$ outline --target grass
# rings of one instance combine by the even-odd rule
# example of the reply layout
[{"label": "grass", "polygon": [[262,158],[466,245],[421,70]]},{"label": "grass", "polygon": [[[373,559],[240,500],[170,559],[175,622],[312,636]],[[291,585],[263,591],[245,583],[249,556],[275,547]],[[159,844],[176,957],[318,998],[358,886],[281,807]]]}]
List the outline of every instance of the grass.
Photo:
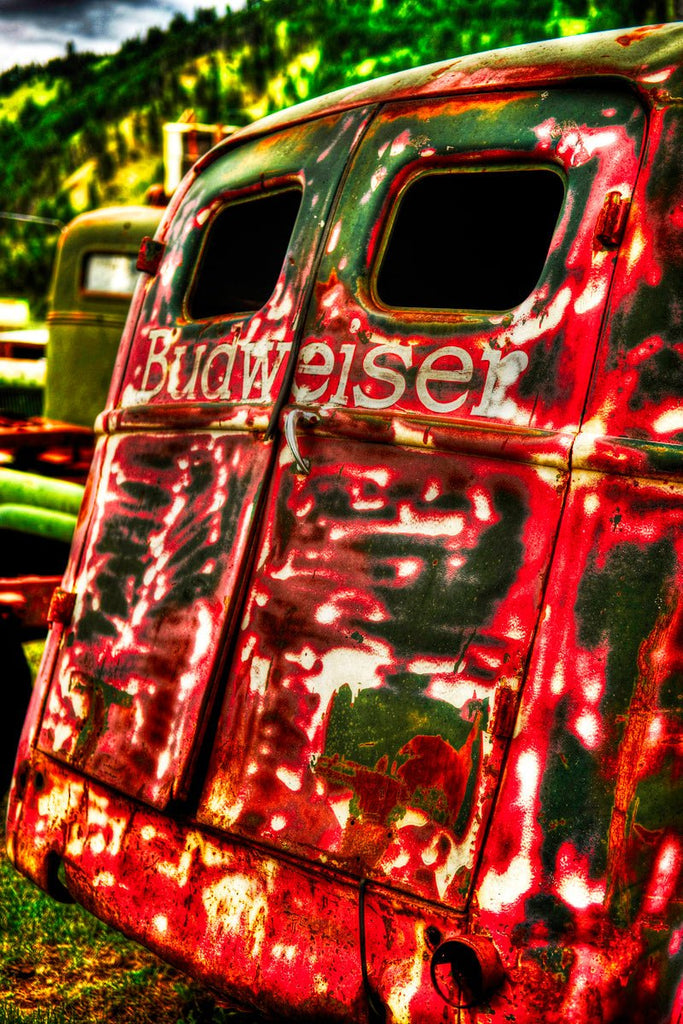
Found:
[{"label": "grass", "polygon": [[[80,907],[57,904],[12,868],[5,853],[4,826],[0,833],[0,1024],[85,1024],[89,1022],[125,1024],[254,1024],[254,1019],[220,1006],[210,992],[158,959],[155,955],[113,931]],[[1,809],[4,823],[5,802]]]}]

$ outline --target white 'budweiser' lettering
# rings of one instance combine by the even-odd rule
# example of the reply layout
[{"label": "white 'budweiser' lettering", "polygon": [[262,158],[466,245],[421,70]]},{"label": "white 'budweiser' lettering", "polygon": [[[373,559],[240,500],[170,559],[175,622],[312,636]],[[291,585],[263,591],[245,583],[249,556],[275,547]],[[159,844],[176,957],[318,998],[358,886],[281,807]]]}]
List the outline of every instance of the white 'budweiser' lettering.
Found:
[{"label": "white 'budweiser' lettering", "polygon": [[[301,348],[292,389],[293,400],[302,404],[328,404],[369,409],[386,409],[403,404],[418,404],[431,413],[447,414],[462,409],[470,396],[474,403],[468,413],[473,416],[499,416],[506,419],[512,412],[508,392],[528,367],[528,355],[517,348],[505,354],[493,347],[477,354],[483,369],[483,388],[472,391],[472,381],[481,381],[482,373],[475,375],[475,359],[466,349],[448,344],[429,352],[423,359],[420,347],[397,343],[382,343],[371,346],[343,343],[336,349],[324,341],[311,341]],[[150,331],[148,355],[135,401],[143,404],[165,390],[171,400],[232,401],[272,403],[280,374],[292,345],[262,340],[254,344],[238,340],[210,346],[203,342],[191,349],[187,344],[178,344],[180,331],[164,328]]]}]

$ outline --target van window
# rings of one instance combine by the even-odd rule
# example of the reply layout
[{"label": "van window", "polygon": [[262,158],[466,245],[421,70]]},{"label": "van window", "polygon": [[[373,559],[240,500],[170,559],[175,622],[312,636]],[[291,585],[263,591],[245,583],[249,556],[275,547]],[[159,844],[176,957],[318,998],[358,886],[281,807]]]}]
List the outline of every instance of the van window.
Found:
[{"label": "van window", "polygon": [[138,273],[136,269],[136,255],[93,252],[86,255],[84,262],[83,279],[83,290],[85,294],[111,295],[131,297],[138,279]]},{"label": "van window", "polygon": [[243,199],[226,206],[218,212],[210,225],[188,301],[188,311],[191,318],[199,319],[253,312],[264,306],[275,288],[287,251],[301,201],[301,191],[297,188],[290,188]]},{"label": "van window", "polygon": [[376,280],[376,296],[386,307],[502,311],[518,306],[534,289],[543,269],[564,196],[564,184],[560,174],[545,168],[521,169],[479,169],[422,173],[405,188],[382,248]]}]

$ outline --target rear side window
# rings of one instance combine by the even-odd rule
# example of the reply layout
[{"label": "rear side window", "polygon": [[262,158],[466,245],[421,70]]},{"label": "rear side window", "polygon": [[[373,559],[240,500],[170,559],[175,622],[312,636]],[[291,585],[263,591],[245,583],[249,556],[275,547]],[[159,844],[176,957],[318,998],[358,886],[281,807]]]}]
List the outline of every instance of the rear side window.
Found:
[{"label": "rear side window", "polygon": [[375,283],[376,296],[384,306],[413,309],[505,311],[519,305],[535,288],[544,265],[561,208],[565,189],[561,175],[546,168],[479,169],[423,173],[406,186],[380,251],[380,260]]},{"label": "rear side window", "polygon": [[188,313],[194,320],[255,312],[267,303],[276,285],[289,245],[301,201],[301,191],[297,188],[288,188],[239,200],[221,209],[210,224],[188,300]]},{"label": "rear side window", "polygon": [[138,273],[136,269],[136,255],[92,252],[85,257],[83,273],[83,290],[86,294],[105,295],[112,295],[131,298],[138,278]]}]

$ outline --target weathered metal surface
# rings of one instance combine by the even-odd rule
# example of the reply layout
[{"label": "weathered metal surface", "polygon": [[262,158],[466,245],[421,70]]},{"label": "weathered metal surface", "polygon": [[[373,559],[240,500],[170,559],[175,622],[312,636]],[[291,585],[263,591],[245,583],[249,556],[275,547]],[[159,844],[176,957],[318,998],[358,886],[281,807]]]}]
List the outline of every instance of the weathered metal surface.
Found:
[{"label": "weathered metal surface", "polygon": [[[58,896],[55,867],[63,860],[70,891],[96,913],[219,989],[237,1004],[303,1020],[416,1022],[678,1024],[683,1013],[680,794],[683,648],[681,203],[680,31],[664,28],[464,60],[347,92],[248,130],[205,159],[163,221],[160,271],[137,290],[67,573],[21,743],[8,817],[9,850],[18,868]],[[402,196],[424,175],[473,174],[496,184],[518,170],[552,170],[564,194],[543,271],[525,300],[499,311],[403,306],[399,287],[384,301],[379,268]],[[193,273],[218,210],[280,189],[300,189],[299,212],[272,297],[254,314],[192,317]],[[468,237],[456,236],[442,254],[457,275],[468,257]],[[517,236],[498,238],[489,219],[490,245],[523,259]]]},{"label": "weathered metal surface", "polygon": [[680,715],[682,539],[681,534],[681,485],[578,471],[574,477],[563,518],[540,627],[522,700],[517,733],[512,741],[504,784],[493,820],[478,881],[476,918],[480,927],[498,932],[497,946],[518,959],[526,979],[518,998],[553,1019],[677,1020],[682,1004],[661,999],[680,973],[681,869]]},{"label": "weathered metal surface", "polygon": [[[129,206],[104,208],[80,215],[69,224],[60,237],[51,286],[51,299],[48,319],[47,372],[44,415],[49,419],[57,419],[91,429],[96,416],[101,412],[107,393],[118,346],[130,303],[134,279],[130,272],[121,274],[121,268],[134,262],[143,234],[155,232],[163,212],[155,207]],[[96,278],[91,277],[90,268],[96,259],[104,262],[104,271]]]},{"label": "weathered metal surface", "polygon": [[[581,124],[577,121],[577,94],[559,90],[470,97],[394,105],[373,122],[353,163],[319,271],[316,306],[309,317],[297,369],[294,396],[299,403],[349,408],[372,414],[400,414],[432,423],[442,418],[467,422],[468,431],[494,423],[572,434],[578,429],[615,258],[594,236],[606,196],[616,190],[627,201],[636,178],[644,125],[642,107],[631,95],[607,91],[580,97]],[[489,175],[501,167],[554,167],[563,173],[567,193],[541,279],[525,301],[512,311],[496,314],[384,310],[372,297],[372,269],[378,258],[383,228],[401,185],[428,171],[466,172],[473,164]],[[455,237],[443,255],[456,276],[467,259],[467,238]],[[498,245],[510,248],[509,273],[516,258],[514,239],[502,237]]]},{"label": "weathered metal surface", "polygon": [[219,643],[231,606],[261,480],[267,471],[269,450],[236,434],[157,437],[138,434],[119,437],[109,444],[101,474],[101,493],[87,542],[88,554],[74,582],[76,604],[57,664],[55,685],[45,710],[39,744],[88,773],[149,802],[163,805],[180,782],[219,655]]},{"label": "weathered metal surface", "polygon": [[[256,140],[194,180],[168,227],[166,248],[158,276],[148,286],[131,343],[119,403],[123,410],[200,402],[230,407],[222,415],[223,425],[240,426],[262,421],[284,384],[311,281],[315,258],[343,166],[368,117],[362,109],[340,117],[326,118],[280,136]],[[301,192],[301,206],[284,263],[272,295],[264,307],[251,317],[192,320],[187,316],[187,296],[203,238],[202,229],[228,201],[238,202],[287,187]],[[240,244],[235,238],[233,260]]]},{"label": "weathered metal surface", "polygon": [[518,690],[534,629],[564,490],[564,473],[487,459],[386,447],[379,465],[375,445],[341,440],[301,438],[312,467],[309,476],[295,476],[285,448],[272,484],[272,501],[231,670],[232,680],[198,818],[224,830],[229,830],[459,908],[467,900],[509,733],[498,721],[501,695]]}]

